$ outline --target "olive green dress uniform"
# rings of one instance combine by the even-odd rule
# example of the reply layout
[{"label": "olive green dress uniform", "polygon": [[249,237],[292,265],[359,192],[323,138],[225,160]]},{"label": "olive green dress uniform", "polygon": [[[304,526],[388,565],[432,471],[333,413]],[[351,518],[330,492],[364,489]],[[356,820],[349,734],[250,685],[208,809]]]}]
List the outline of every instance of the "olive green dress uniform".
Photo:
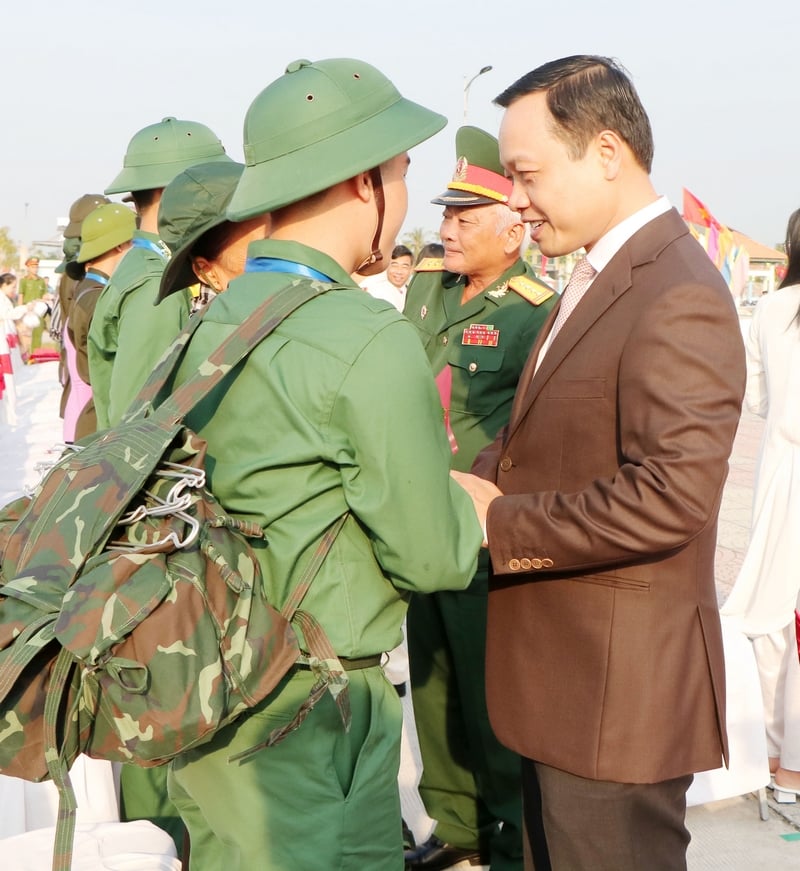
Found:
[{"label": "olive green dress uniform", "polygon": [[[484,669],[489,557],[482,551],[478,570],[467,590],[412,597],[408,620],[408,642],[415,717],[424,765],[419,790],[428,814],[437,822],[433,833],[444,842],[464,848],[478,848],[491,857],[491,871],[522,871],[520,758],[498,742],[490,726],[485,699]],[[449,365],[452,377],[449,419],[458,450],[452,456],[452,468],[468,472],[476,455],[507,424],[517,383],[531,347],[556,298],[552,290],[537,280],[529,266],[520,259],[489,287],[462,305],[465,277],[443,271],[441,260],[422,262],[409,287],[404,314],[418,330],[435,375]]]},{"label": "olive green dress uniform", "polygon": [[88,354],[98,429],[102,430],[118,422],[151,373],[155,365],[188,320],[190,313],[189,291],[175,293],[156,306],[161,277],[169,254],[168,249],[155,234],[137,230],[133,247],[124,256],[98,300],[89,333]]},{"label": "olive green dress uniform", "polygon": [[[398,645],[409,593],[465,587],[474,571],[482,534],[467,493],[449,479],[449,451],[434,382],[415,332],[399,312],[360,290],[339,265],[324,254],[294,242],[267,240],[250,244],[249,257],[270,257],[305,265],[345,285],[305,304],[254,350],[237,372],[188,417],[188,424],[207,440],[210,485],[228,512],[264,526],[268,543],[259,553],[269,600],[281,608],[325,530],[346,510],[352,512],[302,604],[318,620],[341,658],[371,657]],[[170,766],[170,794],[190,830],[194,868],[236,871],[399,871],[403,866],[398,785],[401,703],[379,665],[349,672],[352,727],[347,734],[330,695],[321,700],[296,732],[241,764],[229,764],[231,754],[260,743],[273,727],[289,722],[314,681],[310,671],[294,670],[265,702],[203,746],[180,757]],[[269,296],[297,278],[289,273],[245,273],[210,303],[178,373],[177,384],[196,371],[212,349]]]}]

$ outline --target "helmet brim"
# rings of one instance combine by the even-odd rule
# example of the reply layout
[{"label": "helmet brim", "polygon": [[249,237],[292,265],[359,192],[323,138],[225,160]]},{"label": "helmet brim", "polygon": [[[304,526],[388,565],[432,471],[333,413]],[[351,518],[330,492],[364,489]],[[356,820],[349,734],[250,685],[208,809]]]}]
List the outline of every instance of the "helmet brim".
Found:
[{"label": "helmet brim", "polygon": [[445,117],[402,97],[390,106],[346,130],[317,142],[254,165],[247,165],[229,205],[227,215],[229,220],[239,221],[295,203],[376,166],[426,140],[444,128],[447,122]]}]

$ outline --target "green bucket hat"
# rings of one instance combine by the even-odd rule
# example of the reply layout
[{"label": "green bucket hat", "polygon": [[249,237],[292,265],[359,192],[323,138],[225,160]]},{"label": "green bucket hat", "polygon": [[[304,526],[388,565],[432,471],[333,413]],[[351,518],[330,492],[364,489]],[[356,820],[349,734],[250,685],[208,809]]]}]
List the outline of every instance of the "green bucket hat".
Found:
[{"label": "green bucket hat", "polygon": [[125,155],[123,169],[105,190],[106,194],[164,188],[180,172],[197,163],[212,161],[230,161],[219,138],[206,125],[166,116],[162,121],[144,128],[135,134],[130,141]]},{"label": "green bucket hat", "polygon": [[158,303],[172,293],[195,284],[197,280],[190,263],[189,256],[193,246],[208,231],[227,221],[226,208],[244,170],[244,165],[231,161],[199,164],[183,171],[164,188],[159,208],[158,221],[159,236],[169,247],[172,255],[162,275],[158,297]]},{"label": "green bucket hat", "polygon": [[81,246],[76,259],[76,263],[85,263],[132,239],[136,229],[136,217],[133,211],[126,206],[115,203],[109,203],[97,207],[85,218],[81,226]]},{"label": "green bucket hat", "polygon": [[244,124],[244,149],[246,168],[228,209],[229,219],[238,221],[294,203],[376,166],[429,138],[445,126],[446,118],[404,98],[384,75],[368,64],[355,59],[329,59],[316,62],[298,60],[288,65],[284,75],[265,88],[255,99],[248,110]]},{"label": "green bucket hat", "polygon": [[430,201],[435,204],[448,205],[464,207],[500,203],[507,204],[512,190],[512,182],[506,177],[500,160],[498,139],[479,128],[471,126],[462,126],[456,133],[456,147],[457,163],[447,190]]}]

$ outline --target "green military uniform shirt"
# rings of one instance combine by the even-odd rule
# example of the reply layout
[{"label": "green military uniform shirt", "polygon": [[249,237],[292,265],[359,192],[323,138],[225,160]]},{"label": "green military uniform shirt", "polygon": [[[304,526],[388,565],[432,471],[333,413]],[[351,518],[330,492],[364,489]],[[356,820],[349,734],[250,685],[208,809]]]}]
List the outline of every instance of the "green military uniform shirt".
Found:
[{"label": "green military uniform shirt", "polygon": [[[249,257],[267,256],[304,264],[345,285],[301,306],[249,355],[237,377],[215,389],[186,420],[208,443],[207,467],[212,491],[229,512],[264,526],[269,544],[259,552],[269,600],[280,609],[327,527],[347,509],[352,513],[302,604],[321,622],[339,656],[362,657],[388,650],[399,644],[407,597],[400,592],[464,588],[474,573],[482,533],[469,497],[449,476],[449,450],[441,419],[440,405],[429,366],[415,332],[399,311],[361,291],[332,259],[299,243],[264,240],[249,245]],[[298,276],[277,272],[243,274],[211,302],[187,350],[175,383],[195,372],[211,350],[266,299]]]},{"label": "green military uniform shirt", "polygon": [[174,293],[156,307],[160,280],[169,255],[168,250],[155,234],[137,230],[133,246],[124,256],[98,299],[88,336],[88,356],[98,429],[102,430],[118,422],[153,370],[157,362],[188,320],[190,309],[188,291]]},{"label": "green military uniform shirt", "polygon": [[409,286],[404,313],[418,330],[435,375],[439,375],[446,366],[450,366],[452,378],[449,418],[458,449],[452,458],[452,468],[468,472],[479,451],[488,444],[507,423],[518,380],[537,334],[555,303],[556,297],[552,290],[537,279],[528,264],[519,259],[490,286],[463,305],[461,299],[467,278],[441,269],[417,272]]}]

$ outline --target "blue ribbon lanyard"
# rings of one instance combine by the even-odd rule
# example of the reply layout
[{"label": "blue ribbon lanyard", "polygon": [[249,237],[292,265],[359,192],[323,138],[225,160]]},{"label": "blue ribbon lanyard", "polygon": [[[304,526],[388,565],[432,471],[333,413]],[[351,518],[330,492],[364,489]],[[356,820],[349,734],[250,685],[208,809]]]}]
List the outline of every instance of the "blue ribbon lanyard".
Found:
[{"label": "blue ribbon lanyard", "polygon": [[92,279],[98,283],[102,286],[106,286],[109,280],[107,277],[91,271],[88,271],[85,276],[86,279]]},{"label": "blue ribbon lanyard", "polygon": [[167,259],[169,255],[162,245],[143,238],[135,237],[132,241],[132,247],[144,249],[149,249],[164,259]]},{"label": "blue ribbon lanyard", "polygon": [[246,273],[259,272],[275,272],[295,274],[333,284],[333,279],[325,274],[313,268],[297,262],[271,257],[247,258],[245,269]]}]

